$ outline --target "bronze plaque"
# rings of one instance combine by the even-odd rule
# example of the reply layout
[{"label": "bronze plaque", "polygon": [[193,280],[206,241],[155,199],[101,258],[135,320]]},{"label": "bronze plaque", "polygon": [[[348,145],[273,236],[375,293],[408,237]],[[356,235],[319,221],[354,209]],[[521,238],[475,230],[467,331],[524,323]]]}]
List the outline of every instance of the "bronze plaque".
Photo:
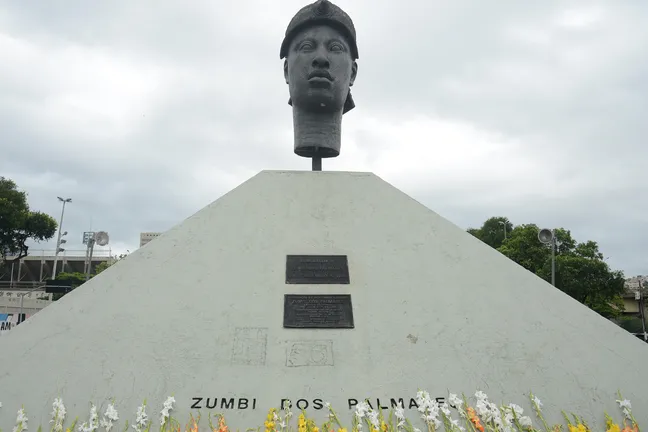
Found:
[{"label": "bronze plaque", "polygon": [[349,284],[350,282],[347,255],[287,255],[286,266],[286,284]]},{"label": "bronze plaque", "polygon": [[302,295],[286,294],[284,304],[284,319],[283,324],[284,328],[328,328],[332,329],[345,328],[354,328],[353,312],[351,300],[351,296],[347,294],[337,295]]}]

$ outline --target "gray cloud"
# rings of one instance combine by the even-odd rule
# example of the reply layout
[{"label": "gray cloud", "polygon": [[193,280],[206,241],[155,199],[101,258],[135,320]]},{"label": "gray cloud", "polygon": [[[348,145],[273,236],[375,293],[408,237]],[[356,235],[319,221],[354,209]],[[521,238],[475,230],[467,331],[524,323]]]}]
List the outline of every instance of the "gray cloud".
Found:
[{"label": "gray cloud", "polygon": [[[568,227],[579,240],[597,240],[612,265],[632,275],[647,272],[648,260],[642,252],[648,240],[648,209],[645,167],[648,151],[642,141],[648,132],[644,119],[648,109],[648,30],[644,24],[648,9],[643,3],[596,2],[479,3],[463,1],[407,2],[341,0],[337,3],[352,15],[359,34],[359,75],[353,90],[357,108],[345,116],[342,156],[325,164],[325,169],[371,170],[462,227],[475,226],[491,215],[507,215],[515,222]],[[66,7],[20,2],[5,3],[0,11],[0,49],[4,61],[0,73],[0,126],[3,150],[0,170],[29,192],[31,206],[58,217],[60,208],[55,196],[65,194],[75,199],[66,212],[65,226],[79,249],[82,231],[91,228],[108,230],[116,250],[135,249],[140,231],[166,230],[263,169],[309,169],[309,162],[293,155],[291,115],[278,52],[287,21],[305,2],[292,0],[268,7],[261,2],[130,2],[122,0],[90,6],[83,2],[66,3]]]}]

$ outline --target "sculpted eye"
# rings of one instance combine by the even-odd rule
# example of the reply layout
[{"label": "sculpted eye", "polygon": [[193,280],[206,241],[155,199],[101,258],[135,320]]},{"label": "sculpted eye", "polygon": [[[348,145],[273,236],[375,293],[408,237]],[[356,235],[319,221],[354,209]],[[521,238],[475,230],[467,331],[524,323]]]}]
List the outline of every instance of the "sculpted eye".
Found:
[{"label": "sculpted eye", "polygon": [[313,49],[313,43],[309,41],[304,41],[299,45],[299,49],[302,50],[306,50]]},{"label": "sculpted eye", "polygon": [[340,51],[344,51],[344,46],[341,44],[337,42],[333,42],[329,47],[330,50],[336,52]]}]

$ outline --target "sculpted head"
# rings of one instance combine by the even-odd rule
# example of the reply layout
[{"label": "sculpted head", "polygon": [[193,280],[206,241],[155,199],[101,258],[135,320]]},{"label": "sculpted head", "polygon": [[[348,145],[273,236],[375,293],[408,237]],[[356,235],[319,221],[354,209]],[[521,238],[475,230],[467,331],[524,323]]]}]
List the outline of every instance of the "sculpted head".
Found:
[{"label": "sculpted head", "polygon": [[354,103],[349,90],[356,78],[358,53],[356,44],[355,29],[349,16],[338,7],[326,0],[320,0],[301,9],[290,22],[281,48],[280,57],[284,59],[284,76],[290,92],[289,104],[300,110],[317,113],[331,113],[340,112],[345,113],[354,108]]}]

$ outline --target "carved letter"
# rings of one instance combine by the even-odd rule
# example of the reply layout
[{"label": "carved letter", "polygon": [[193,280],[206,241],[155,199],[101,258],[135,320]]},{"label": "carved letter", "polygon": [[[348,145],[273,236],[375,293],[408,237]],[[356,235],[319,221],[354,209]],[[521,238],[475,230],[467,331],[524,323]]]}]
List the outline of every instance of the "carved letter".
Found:
[{"label": "carved letter", "polygon": [[348,407],[349,409],[353,409],[358,403],[357,399],[350,399],[352,398],[348,399]]},{"label": "carved letter", "polygon": [[194,400],[194,404],[191,407],[191,408],[196,409],[202,409],[200,408],[202,407],[197,405],[202,401],[203,398],[199,398],[193,397],[195,398],[191,398]]},{"label": "carved letter", "polygon": [[399,398],[398,401],[393,398],[390,399],[392,409],[393,407],[400,406],[404,409],[404,402],[403,398]]},{"label": "carved letter", "polygon": [[228,400],[224,398],[222,398],[221,401],[221,409],[226,408],[226,409],[230,409],[234,408],[234,398],[231,398]]},{"label": "carved letter", "polygon": [[323,404],[322,399],[314,399],[313,403],[313,407],[317,410],[319,410],[323,408]]},{"label": "carved letter", "polygon": [[240,398],[238,401],[238,409],[247,409],[248,407],[248,399],[244,398]]},{"label": "carved letter", "polygon": [[214,398],[214,402],[213,405],[210,406],[210,398],[207,398],[206,403],[206,408],[208,409],[212,409],[217,408],[218,402],[218,398]]}]

